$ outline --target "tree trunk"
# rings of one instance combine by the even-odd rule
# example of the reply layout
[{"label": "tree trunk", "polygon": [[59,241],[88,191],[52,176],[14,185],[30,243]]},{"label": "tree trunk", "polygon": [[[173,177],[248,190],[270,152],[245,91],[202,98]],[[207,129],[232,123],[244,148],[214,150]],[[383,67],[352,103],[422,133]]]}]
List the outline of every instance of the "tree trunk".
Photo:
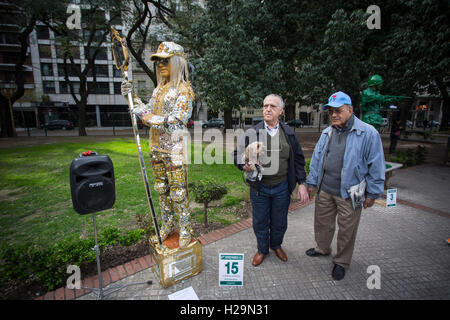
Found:
[{"label": "tree trunk", "polygon": [[450,97],[447,90],[447,86],[446,86],[441,78],[436,78],[435,80],[440,92],[441,96],[443,100],[442,109],[442,117],[439,131],[446,131],[448,128],[448,123],[450,120]]},{"label": "tree trunk", "polygon": [[12,125],[11,118],[11,114],[8,99],[7,99],[2,95],[0,95],[0,113],[1,137],[15,137]]},{"label": "tree trunk", "polygon": [[87,133],[85,128],[86,124],[86,103],[84,100],[86,99],[81,99],[77,106],[78,112],[78,120],[79,132],[79,136],[87,136]]},{"label": "tree trunk", "polygon": [[295,114],[295,103],[292,104],[292,103],[285,101],[284,115],[285,115],[284,121],[287,121],[297,119],[296,115]]},{"label": "tree trunk", "polygon": [[208,226],[207,217],[207,212],[208,202],[204,202],[204,215],[203,213],[204,219],[204,226],[206,227]]},{"label": "tree trunk", "polygon": [[228,129],[232,129],[232,109],[225,109],[224,112],[224,116],[225,128]]}]

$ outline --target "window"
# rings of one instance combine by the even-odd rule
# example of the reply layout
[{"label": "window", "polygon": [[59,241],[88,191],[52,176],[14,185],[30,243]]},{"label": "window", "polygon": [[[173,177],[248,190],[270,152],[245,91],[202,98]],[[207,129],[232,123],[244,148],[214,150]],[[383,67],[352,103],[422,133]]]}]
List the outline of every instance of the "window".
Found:
[{"label": "window", "polygon": [[122,78],[122,71],[117,69],[116,68],[114,64],[113,66],[113,76],[116,77]]},{"label": "window", "polygon": [[[93,42],[101,43],[102,42],[107,39],[104,37],[104,33],[100,30],[96,30],[93,37]],[[84,39],[88,42],[92,33],[91,30],[85,28],[84,30],[83,28],[84,35]],[[83,12],[82,15],[83,17]],[[98,23],[97,25],[99,25]]]},{"label": "window", "polygon": [[93,13],[91,9],[81,9],[81,16],[84,17],[83,20],[85,19],[89,23],[87,24],[83,23],[82,28],[86,28],[89,24],[94,26],[98,28],[105,25],[106,24],[105,11],[97,8]]},{"label": "window", "polygon": [[56,47],[56,54],[57,58],[64,59],[64,55],[66,50],[68,51],[68,57],[70,56],[74,59],[80,59],[80,51],[79,47],[74,46],[70,46],[72,47],[66,49],[65,47],[58,45]]},{"label": "window", "polygon": [[54,75],[53,70],[53,65],[50,63],[41,63],[41,72],[42,76],[52,76]]},{"label": "window", "polygon": [[121,82],[114,82],[114,94],[121,94]]},{"label": "window", "polygon": [[3,60],[2,62],[5,63],[12,64],[16,64],[18,60],[19,57],[17,53],[15,52],[2,52]]},{"label": "window", "polygon": [[55,83],[52,81],[43,81],[43,89],[44,93],[55,93]]},{"label": "window", "polygon": [[14,25],[17,24],[17,16],[13,14],[6,12],[5,13],[6,9],[4,12],[0,13],[0,21],[2,21],[2,24],[10,24]]},{"label": "window", "polygon": [[50,39],[50,35],[48,27],[44,26],[37,26],[36,29],[38,39]]},{"label": "window", "polygon": [[51,46],[49,45],[45,45],[39,44],[39,54],[40,58],[51,58]]},{"label": "window", "polygon": [[110,23],[113,25],[122,25],[121,12],[122,11],[112,8],[110,12]]},{"label": "window", "polygon": [[[98,49],[97,55],[96,56],[96,60],[107,60],[107,48],[105,47],[95,48],[97,47],[91,47],[90,46],[89,51],[87,47],[84,48],[85,55],[85,59],[89,59],[87,58],[90,57],[92,58],[96,50]],[[89,57],[88,54],[88,50],[89,52]]]},{"label": "window", "polygon": [[[91,93],[96,94],[109,94],[109,82],[97,82],[96,84],[91,91]],[[89,86],[93,83],[88,83],[88,87]]]},{"label": "window", "polygon": [[[108,69],[108,65],[96,65],[95,64],[94,69],[95,67],[96,77],[107,77],[109,76]],[[91,68],[88,73],[88,76],[93,76],[93,71]]]},{"label": "window", "polygon": [[108,65],[96,65],[96,70],[97,76],[108,77],[109,75]]},{"label": "window", "polygon": [[[78,76],[78,72],[79,74],[81,71],[81,66],[77,64],[78,65],[74,65],[70,63],[68,63],[67,66],[68,76]],[[61,77],[65,77],[65,72],[64,65],[63,63],[59,63],[58,66],[58,75]]]},{"label": "window", "polygon": [[[70,85],[66,82],[63,81],[59,82],[60,93],[63,94],[71,94],[70,87]],[[71,82],[74,89],[74,93],[77,94],[79,94],[80,90],[80,83],[78,82]]]},{"label": "window", "polygon": [[20,40],[19,39],[18,34],[14,33],[2,33],[4,32],[0,33],[0,43],[3,44],[20,44]]}]

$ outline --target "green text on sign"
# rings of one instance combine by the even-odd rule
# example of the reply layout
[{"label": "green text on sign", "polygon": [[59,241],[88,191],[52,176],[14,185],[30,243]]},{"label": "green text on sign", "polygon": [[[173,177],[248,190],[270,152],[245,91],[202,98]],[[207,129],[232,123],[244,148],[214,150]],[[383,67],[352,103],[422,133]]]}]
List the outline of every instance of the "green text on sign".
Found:
[{"label": "green text on sign", "polygon": [[222,255],[221,258],[221,260],[243,260],[243,255]]}]

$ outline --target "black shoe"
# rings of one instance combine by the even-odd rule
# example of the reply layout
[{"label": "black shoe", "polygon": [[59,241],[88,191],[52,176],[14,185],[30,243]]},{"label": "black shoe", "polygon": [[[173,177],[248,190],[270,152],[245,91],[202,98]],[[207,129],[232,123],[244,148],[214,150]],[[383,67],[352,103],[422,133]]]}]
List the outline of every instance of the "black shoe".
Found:
[{"label": "black shoe", "polygon": [[345,268],[337,264],[335,264],[333,269],[332,274],[333,279],[338,281],[343,279],[345,275]]},{"label": "black shoe", "polygon": [[323,254],[316,251],[315,248],[311,248],[306,251],[306,255],[313,257],[320,256],[327,256],[331,253],[326,254]]}]

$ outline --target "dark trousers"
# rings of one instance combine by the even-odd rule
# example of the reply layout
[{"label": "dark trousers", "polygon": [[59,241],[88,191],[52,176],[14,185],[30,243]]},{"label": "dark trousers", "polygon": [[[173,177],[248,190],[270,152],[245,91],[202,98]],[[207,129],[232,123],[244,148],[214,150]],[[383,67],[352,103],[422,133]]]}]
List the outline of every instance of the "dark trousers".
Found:
[{"label": "dark trousers", "polygon": [[253,212],[253,229],[257,239],[258,252],[262,254],[269,254],[269,248],[276,249],[281,248],[282,241],[287,228],[287,222],[288,210],[290,202],[290,194],[288,188],[288,181],[286,180],[279,184],[274,186],[269,186],[261,184],[259,192],[257,194],[251,187],[250,195]]},{"label": "dark trousers", "polygon": [[397,141],[398,141],[400,137],[398,136],[391,136],[390,140],[391,140],[389,151],[389,155],[390,154],[394,153],[395,150],[397,145]]}]

